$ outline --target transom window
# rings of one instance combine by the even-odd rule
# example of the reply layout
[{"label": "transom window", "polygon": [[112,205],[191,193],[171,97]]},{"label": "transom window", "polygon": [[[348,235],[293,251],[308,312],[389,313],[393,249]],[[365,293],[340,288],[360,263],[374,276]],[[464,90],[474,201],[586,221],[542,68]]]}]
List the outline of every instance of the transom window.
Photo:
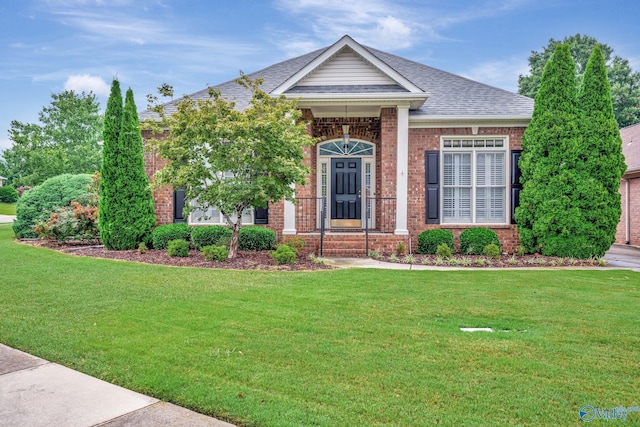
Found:
[{"label": "transom window", "polygon": [[493,137],[484,139],[474,138],[442,139],[442,146],[442,184],[442,214],[443,222],[450,223],[506,223],[506,139]]},{"label": "transom window", "polygon": [[369,156],[373,155],[373,145],[362,141],[352,140],[345,146],[341,140],[336,141],[332,141],[324,143],[319,146],[319,155],[326,156],[346,155],[351,156]]}]

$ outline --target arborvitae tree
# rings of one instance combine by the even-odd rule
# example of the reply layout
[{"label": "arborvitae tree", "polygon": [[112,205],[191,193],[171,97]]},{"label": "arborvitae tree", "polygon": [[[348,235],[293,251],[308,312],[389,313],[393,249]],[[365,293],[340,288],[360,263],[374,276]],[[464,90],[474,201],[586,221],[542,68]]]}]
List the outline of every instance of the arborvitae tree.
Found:
[{"label": "arborvitae tree", "polygon": [[582,140],[577,166],[580,177],[580,185],[575,194],[576,202],[582,211],[585,222],[583,234],[588,238],[587,247],[591,253],[586,255],[601,257],[615,240],[616,229],[621,215],[621,203],[619,191],[620,181],[626,167],[622,150],[622,143],[612,105],[610,85],[608,79],[604,56],[600,47],[596,45],[586,66],[584,77],[578,96],[578,104],[580,112],[580,125]]},{"label": "arborvitae tree", "polygon": [[116,181],[119,169],[118,159],[119,155],[118,141],[122,123],[123,103],[119,81],[114,79],[112,83],[110,96],[107,105],[104,118],[103,137],[103,156],[101,172],[100,194],[99,217],[99,223],[102,241],[107,249],[114,249],[112,237],[113,223],[113,215],[112,198],[114,194],[117,194]]},{"label": "arborvitae tree", "polygon": [[560,256],[574,256],[573,248],[582,246],[580,232],[582,217],[579,208],[575,205],[573,195],[578,182],[576,171],[578,148],[580,144],[575,76],[575,65],[572,59],[569,45],[557,45],[552,58],[545,67],[540,88],[535,98],[534,110],[531,121],[523,136],[522,144],[523,152],[519,163],[522,173],[521,182],[523,186],[520,196],[520,205],[516,211],[516,220],[521,242],[527,251]]},{"label": "arborvitae tree", "polygon": [[108,248],[117,250],[136,249],[140,243],[151,244],[151,233],[156,223],[153,200],[148,178],[145,174],[143,144],[139,126],[138,115],[133,96],[133,91],[129,88],[126,94],[121,127],[119,134],[114,193],[110,195],[109,206],[112,223],[109,231],[110,240]]}]

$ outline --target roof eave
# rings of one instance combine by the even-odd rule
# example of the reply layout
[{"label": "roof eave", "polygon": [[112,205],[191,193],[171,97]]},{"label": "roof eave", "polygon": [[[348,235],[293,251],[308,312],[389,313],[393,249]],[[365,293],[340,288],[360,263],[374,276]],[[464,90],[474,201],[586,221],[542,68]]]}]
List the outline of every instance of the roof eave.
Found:
[{"label": "roof eave", "polygon": [[416,128],[461,127],[478,126],[496,126],[503,127],[508,126],[527,127],[531,119],[531,115],[515,115],[511,114],[499,115],[409,115],[409,128]]},{"label": "roof eave", "polygon": [[363,105],[375,105],[385,107],[407,106],[411,109],[418,109],[425,103],[428,98],[427,94],[423,93],[404,93],[400,94],[394,93],[349,93],[344,94],[313,94],[309,95],[291,94],[284,94],[284,96],[290,99],[297,99],[299,107],[342,105],[358,104]]}]

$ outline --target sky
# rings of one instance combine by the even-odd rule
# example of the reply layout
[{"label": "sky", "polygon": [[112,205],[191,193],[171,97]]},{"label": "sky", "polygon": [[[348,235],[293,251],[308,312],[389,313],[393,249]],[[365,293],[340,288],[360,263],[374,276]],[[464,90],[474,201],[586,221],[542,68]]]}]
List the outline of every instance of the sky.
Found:
[{"label": "sky", "polygon": [[70,90],[96,93],[103,112],[106,104],[112,79],[117,77],[123,90],[132,87],[139,112],[147,108],[146,94],[157,94],[157,87],[164,83],[172,84],[177,97],[237,78],[240,72],[250,73],[276,63],[332,44],[347,34],[362,44],[516,93],[518,76],[528,74],[528,58],[532,51],[542,51],[552,37],[557,40],[579,33],[588,35],[613,48],[616,54],[628,60],[635,71],[640,70],[640,2],[629,0],[371,0],[362,1],[328,0],[0,0],[0,151],[11,146],[8,131],[12,120],[37,124],[39,112],[51,103],[51,94]]}]

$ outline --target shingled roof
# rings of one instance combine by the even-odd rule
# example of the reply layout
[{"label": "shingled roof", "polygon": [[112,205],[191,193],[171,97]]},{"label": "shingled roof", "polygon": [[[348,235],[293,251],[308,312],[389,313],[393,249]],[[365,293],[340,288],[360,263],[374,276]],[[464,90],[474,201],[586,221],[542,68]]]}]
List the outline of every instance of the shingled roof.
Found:
[{"label": "shingled roof", "polygon": [[[427,99],[420,107],[410,111],[410,116],[416,118],[454,118],[481,119],[486,118],[497,119],[530,118],[533,110],[533,99],[481,83],[407,59],[369,47],[357,45],[422,91]],[[261,78],[265,81],[261,87],[269,94],[336,44],[273,65],[248,75],[252,79]],[[392,86],[382,87],[360,86],[356,88],[348,85],[334,86],[332,90],[325,87],[294,87],[288,92],[293,95],[306,94],[314,90],[319,94],[335,93],[341,96],[350,93],[370,93],[376,91],[387,93],[395,91]],[[250,93],[232,80],[215,86],[225,97],[236,102],[236,108],[245,109],[250,99]],[[194,99],[205,99],[209,97],[208,88],[190,95]],[[145,111],[139,114],[141,120],[158,117],[154,112]],[[165,111],[169,114],[175,111],[175,104],[179,99],[165,104]],[[408,91],[397,85],[397,91],[399,95]]]}]

